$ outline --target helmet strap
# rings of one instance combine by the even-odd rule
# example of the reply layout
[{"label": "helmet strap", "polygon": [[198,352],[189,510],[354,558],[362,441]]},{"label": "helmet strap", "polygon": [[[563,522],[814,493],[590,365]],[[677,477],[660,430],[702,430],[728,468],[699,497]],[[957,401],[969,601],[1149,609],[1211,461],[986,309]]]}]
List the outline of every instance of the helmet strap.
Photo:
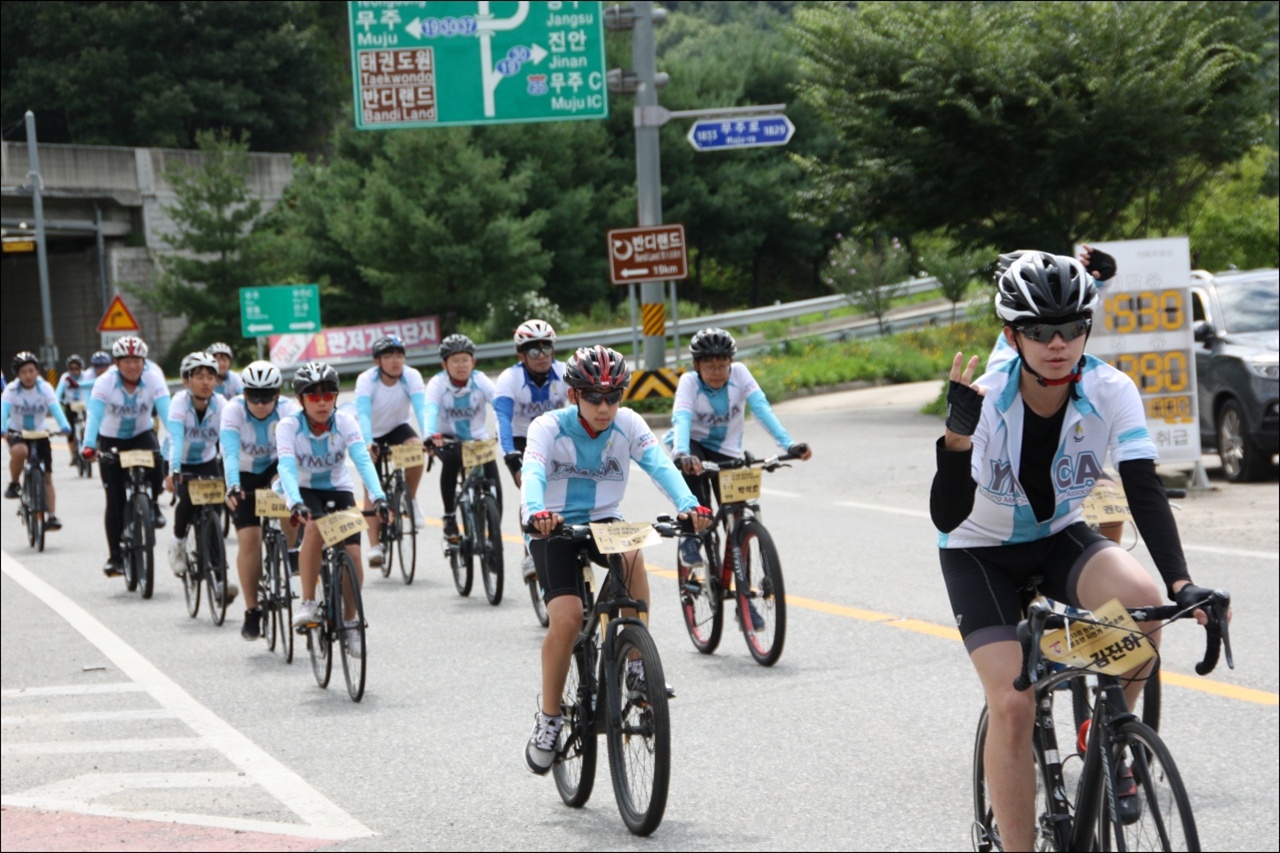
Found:
[{"label": "helmet strap", "polygon": [[595,439],[601,434],[593,429],[585,418],[581,414],[580,401],[577,405],[578,420],[581,425],[586,431],[591,439]]}]

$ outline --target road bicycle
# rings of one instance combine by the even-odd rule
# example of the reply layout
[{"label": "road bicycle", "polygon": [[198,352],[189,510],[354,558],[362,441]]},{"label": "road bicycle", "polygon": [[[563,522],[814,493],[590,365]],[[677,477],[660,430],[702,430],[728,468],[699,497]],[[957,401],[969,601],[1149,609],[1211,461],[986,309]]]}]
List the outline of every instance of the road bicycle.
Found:
[{"label": "road bicycle", "polygon": [[416,549],[417,531],[414,511],[404,472],[404,468],[422,464],[422,448],[417,446],[377,443],[377,470],[388,504],[394,511],[392,522],[380,526],[379,540],[384,550],[384,558],[381,568],[382,577],[389,577],[398,558],[402,578],[406,586],[413,583],[416,567]]},{"label": "road bicycle", "polygon": [[[620,553],[638,546],[649,525],[562,525],[551,534],[577,542],[583,605],[583,628],[573,647],[573,657],[561,701],[564,719],[552,768],[558,792],[565,804],[578,809],[589,800],[594,784],[599,734],[606,735],[615,798],[624,823],[634,835],[650,835],[661,823],[667,799],[671,757],[669,708],[664,675],[657,648],[640,614],[648,612],[647,602],[630,599]],[[609,568],[598,595],[594,594],[594,574],[589,553],[598,528],[626,542],[611,549],[602,543],[599,550],[607,552]],[[659,516],[652,528],[661,537],[673,537],[679,532],[669,516]],[[631,662],[639,661],[643,676],[638,679]],[[635,610],[636,616],[622,616],[622,610]]]},{"label": "road bicycle", "polygon": [[80,477],[93,478],[93,462],[78,451],[83,448],[84,436],[87,415],[84,401],[76,401],[69,404],[69,410],[77,416],[73,429],[74,440],[77,451],[74,456],[77,472]]},{"label": "road bicycle", "polygon": [[536,573],[525,582],[530,596],[532,606],[539,624],[544,628],[549,627],[549,615],[547,612],[545,603],[543,600],[539,582]]},{"label": "road bicycle", "polygon": [[119,545],[123,564],[123,576],[128,592],[138,590],[144,599],[151,599],[154,589],[154,557],[155,535],[150,469],[154,469],[158,463],[159,452],[147,449],[121,450],[114,448],[100,453],[102,464],[118,462],[124,477],[125,503],[125,524]]},{"label": "road bicycle", "polygon": [[504,582],[503,551],[500,514],[496,497],[497,483],[485,475],[484,465],[496,458],[496,442],[492,440],[465,442],[454,439],[444,441],[437,452],[462,452],[464,474],[458,493],[456,511],[459,533],[458,541],[444,540],[444,548],[450,562],[456,589],[464,597],[469,595],[472,587],[474,563],[479,559],[486,596],[490,604],[496,606],[501,602]]},{"label": "road bicycle", "polygon": [[[1037,787],[1036,850],[1190,850],[1201,849],[1190,800],[1169,749],[1156,731],[1127,709],[1121,678],[1095,668],[1105,666],[1120,672],[1141,664],[1143,648],[1155,653],[1136,624],[1158,622],[1165,624],[1193,614],[1176,606],[1116,609],[1132,617],[1127,626],[1104,612],[1067,614],[1054,612],[1049,604],[1040,599],[1031,603],[1017,633],[1023,649],[1023,668],[1013,685],[1020,690],[1034,688],[1036,715],[1032,738]],[[984,762],[988,712],[984,706],[975,737],[973,768],[975,817],[972,834],[975,851],[1002,850],[999,830],[987,798]],[[1195,668],[1203,676],[1213,670],[1223,648],[1229,668],[1233,666],[1227,619],[1230,595],[1216,590],[1198,605],[1208,614],[1206,657]],[[1096,679],[1096,697],[1085,726],[1062,729],[1074,715],[1054,715],[1053,703],[1064,684],[1083,683],[1086,677]],[[1041,650],[1046,630],[1068,629],[1076,640],[1078,659],[1063,667],[1046,658],[1066,645],[1066,635],[1047,638],[1048,650]],[[1117,791],[1116,778],[1132,773],[1133,793]]]},{"label": "road bicycle", "polygon": [[240,499],[253,499],[260,524],[263,550],[258,589],[258,606],[262,613],[262,633],[269,649],[274,652],[279,644],[283,662],[289,664],[293,661],[294,645],[292,622],[292,606],[291,567],[288,555],[288,544],[281,525],[290,515],[285,501],[269,489],[258,489],[251,498],[242,495]]},{"label": "road bicycle", "polygon": [[49,432],[42,430],[23,430],[10,433],[11,437],[20,437],[27,442],[27,454],[22,471],[18,513],[26,530],[29,546],[43,553],[45,542],[47,511],[45,474],[41,467],[40,455],[36,451],[36,443],[49,438]]},{"label": "road bicycle", "polygon": [[189,498],[195,510],[188,536],[194,536],[195,548],[191,551],[183,581],[188,616],[195,618],[199,612],[202,583],[206,593],[211,620],[216,627],[224,623],[229,599],[227,592],[228,566],[222,532],[223,519],[220,511],[225,499],[225,485],[222,478],[185,476]]},{"label": "road bicycle", "polygon": [[700,536],[706,566],[692,569],[679,563],[678,595],[687,630],[694,647],[703,654],[713,654],[720,642],[724,622],[723,602],[734,601],[734,614],[752,656],[760,665],[773,666],[782,655],[786,630],[786,605],[783,575],[776,547],[762,521],[759,501],[762,471],[773,472],[795,457],[788,453],[760,460],[745,452],[742,459],[717,463],[703,460],[703,477],[720,476],[720,503],[712,527]]}]

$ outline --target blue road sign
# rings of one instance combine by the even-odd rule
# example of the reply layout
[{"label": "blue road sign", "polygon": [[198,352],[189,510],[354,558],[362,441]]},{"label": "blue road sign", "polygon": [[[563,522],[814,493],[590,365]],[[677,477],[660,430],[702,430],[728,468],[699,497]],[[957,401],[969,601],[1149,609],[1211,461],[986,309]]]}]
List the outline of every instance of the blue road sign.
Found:
[{"label": "blue road sign", "polygon": [[785,115],[700,120],[694,123],[687,134],[687,139],[696,151],[733,150],[758,147],[781,146],[787,144],[795,132],[795,127]]}]

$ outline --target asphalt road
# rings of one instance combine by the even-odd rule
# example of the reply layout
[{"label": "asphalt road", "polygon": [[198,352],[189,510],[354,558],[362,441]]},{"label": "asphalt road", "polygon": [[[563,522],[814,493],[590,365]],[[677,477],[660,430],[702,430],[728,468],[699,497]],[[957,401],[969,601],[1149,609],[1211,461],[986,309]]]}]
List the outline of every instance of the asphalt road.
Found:
[{"label": "asphalt road", "polygon": [[[51,534],[44,554],[28,549],[11,501],[0,512],[3,723],[0,769],[4,849],[743,849],[963,849],[969,845],[972,737],[982,701],[979,686],[952,627],[926,506],[939,421],[918,413],[936,383],[814,397],[774,407],[793,435],[815,447],[815,459],[766,476],[764,516],[781,552],[791,606],[786,651],[772,670],[754,664],[730,618],[718,653],[703,657],[690,646],[677,610],[672,543],[646,550],[654,592],[652,630],[678,697],[672,704],[674,758],[667,816],[654,837],[630,837],[615,808],[603,746],[594,796],[582,811],[562,806],[551,780],[530,775],[521,756],[536,707],[541,636],[522,586],[512,586],[500,607],[456,594],[439,549],[439,498],[434,474],[423,481],[422,507],[433,520],[421,539],[416,583],[366,574],[369,660],[368,691],[359,706],[349,701],[338,672],[328,691],[317,688],[304,655],[287,667],[262,644],[240,640],[238,601],[222,628],[186,615],[181,587],[157,547],[157,594],[148,602],[103,576],[102,496],[97,481],[75,480],[64,451],[55,454],[63,531]],[[1178,517],[1196,581],[1233,591],[1236,670],[1192,675],[1203,644],[1201,631],[1183,623],[1165,632],[1166,701],[1162,729],[1186,779],[1206,849],[1277,850],[1280,833],[1275,805],[1280,784],[1276,482],[1230,486],[1210,471],[1217,489],[1186,498]],[[633,521],[667,511],[661,496],[636,469],[625,509]],[[519,573],[514,522],[507,518],[508,572]],[[767,453],[765,432],[749,425],[748,447]]]}]

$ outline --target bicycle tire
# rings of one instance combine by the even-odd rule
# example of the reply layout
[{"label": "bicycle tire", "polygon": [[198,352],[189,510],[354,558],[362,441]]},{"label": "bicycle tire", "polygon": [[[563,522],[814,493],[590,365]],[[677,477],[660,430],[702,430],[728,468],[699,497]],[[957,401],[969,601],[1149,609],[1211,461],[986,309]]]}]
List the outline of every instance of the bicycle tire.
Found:
[{"label": "bicycle tire", "polygon": [[463,553],[468,547],[468,538],[469,526],[466,521],[465,504],[460,501],[456,508],[456,517],[459,524],[459,542],[453,543],[449,550],[449,557],[456,590],[463,597],[469,596],[473,582],[473,573],[470,559],[466,558]]},{"label": "bicycle tire", "polygon": [[134,552],[142,547],[139,542],[142,535],[133,511],[132,501],[125,509],[125,527],[121,539],[122,577],[127,591],[132,592],[136,591],[138,586],[137,567],[134,558]]},{"label": "bicycle tire", "polygon": [[[611,772],[616,801],[624,823],[633,834],[646,837],[659,827],[665,811],[670,775],[670,722],[663,670],[656,646],[648,632],[635,625],[627,625],[616,637],[613,657],[607,663],[605,698],[608,702],[605,721]],[[633,655],[643,663],[645,686],[644,692],[633,691],[629,685],[628,664]],[[620,727],[615,727],[613,720],[615,713],[621,717]]]},{"label": "bicycle tire", "polygon": [[[189,617],[196,618],[199,612],[202,594],[202,582],[203,576],[198,560],[196,565],[188,565],[182,577],[186,606]],[[184,551],[186,550],[184,541]]]},{"label": "bicycle tire", "polygon": [[1129,720],[1116,728],[1113,761],[1124,759],[1132,770],[1141,807],[1140,813],[1134,820],[1126,822],[1118,819],[1109,805],[1111,797],[1109,792],[1100,813],[1097,842],[1099,850],[1152,851],[1199,851],[1201,847],[1189,797],[1171,754],[1164,742],[1152,728],[1137,720]]},{"label": "bicycle tire", "polygon": [[480,546],[480,564],[486,597],[491,606],[498,606],[502,601],[504,584],[504,565],[502,536],[500,526],[500,516],[495,498],[491,495],[486,494],[483,500],[483,508],[478,516],[481,520],[477,525],[477,540]]},{"label": "bicycle tire", "polygon": [[594,684],[594,644],[575,650],[563,693],[561,704],[564,720],[552,772],[560,797],[565,804],[574,808],[582,808],[590,798],[594,784],[598,751],[598,738],[593,709],[599,684]]},{"label": "bicycle tire", "polygon": [[713,528],[705,536],[702,543],[706,561],[704,567],[692,569],[683,565],[677,559],[678,571],[678,593],[683,618],[690,639],[696,650],[703,654],[712,654],[718,648],[722,635],[724,614],[723,609],[723,588],[719,580],[721,573],[719,535]]},{"label": "bicycle tire", "polygon": [[542,627],[545,628],[549,626],[549,615],[542,597],[540,586],[535,576],[526,582],[535,616]]},{"label": "bicycle tire", "polygon": [[295,652],[295,634],[292,624],[292,604],[293,596],[291,584],[291,567],[287,551],[287,544],[282,533],[276,533],[271,536],[274,542],[275,564],[273,575],[275,586],[273,602],[279,625],[282,656],[284,664],[292,664]]},{"label": "bicycle tire", "polygon": [[33,489],[33,479],[30,474],[30,465],[24,465],[22,478],[19,510],[27,537],[29,547],[35,547],[36,542],[35,531],[35,517]]},{"label": "bicycle tire", "polygon": [[263,539],[263,550],[260,560],[260,568],[258,584],[258,608],[261,614],[261,633],[269,651],[274,652],[281,637],[280,624],[278,618],[278,586],[276,564],[280,558],[273,539],[266,535],[266,530],[262,527]]},{"label": "bicycle tire", "polygon": [[317,625],[306,630],[308,650],[312,665],[313,675],[319,687],[327,688],[331,676],[333,656],[330,649],[329,614],[330,603],[325,581],[325,573],[322,569],[316,585],[315,594],[319,607],[317,613]]},{"label": "bicycle tire", "polygon": [[[974,819],[971,828],[971,840],[975,853],[989,853],[1004,849],[991,805],[986,794],[985,767],[985,743],[989,718],[989,708],[984,704],[979,720],[975,737],[973,765]],[[1035,850],[1059,850],[1058,846],[1051,834],[1051,822],[1045,816],[1052,814],[1052,803],[1042,747],[1033,740],[1032,750],[1035,766],[1036,793],[1035,798],[1037,816]],[[1068,785],[1069,793],[1074,794],[1075,785]],[[1068,809],[1072,809],[1071,800],[1067,800]]]},{"label": "bicycle tire", "polygon": [[31,498],[32,502],[31,525],[34,544],[38,552],[44,552],[47,512],[44,477],[37,463],[35,470],[35,476],[31,478]]},{"label": "bicycle tire", "polygon": [[[383,578],[389,577],[394,567],[395,557],[395,547],[398,543],[400,531],[400,519],[397,517],[386,523],[378,521],[379,531],[379,540],[384,552],[382,564],[378,567]],[[388,489],[384,482],[383,488],[388,500],[388,505],[394,508],[398,506],[399,494],[395,488]]]},{"label": "bicycle tire", "polygon": [[200,513],[198,530],[201,571],[204,579],[211,620],[216,627],[224,624],[228,602],[226,593],[227,585],[227,568],[223,543],[219,523],[220,519],[212,512],[205,510]]},{"label": "bicycle tire", "polygon": [[[779,558],[770,534],[758,520],[749,519],[741,525],[740,546],[747,584],[745,589],[735,582],[735,591],[738,620],[749,650],[756,662],[764,666],[773,666],[780,657],[784,648],[786,628],[786,609],[785,590]],[[757,615],[763,622],[759,629],[753,624]]]},{"label": "bicycle tire", "polygon": [[475,559],[479,546],[480,539],[476,530],[476,523],[474,515],[477,509],[474,499],[474,492],[464,501],[460,501],[458,516],[460,531],[460,552],[466,567],[468,595],[470,591],[474,575]]},{"label": "bicycle tire", "polygon": [[399,534],[396,543],[401,574],[404,583],[410,586],[413,582],[416,570],[416,549],[417,529],[412,500],[406,492],[402,490],[396,509],[398,530]]},{"label": "bicycle tire", "polygon": [[[341,652],[343,671],[349,695],[354,702],[361,702],[365,688],[367,664],[366,629],[359,578],[353,559],[344,549],[338,555],[340,582],[335,584],[335,618],[342,621],[335,625]],[[355,624],[350,629],[344,624],[348,598],[353,605],[355,613]],[[354,631],[359,641],[359,655],[352,649],[350,631]]]},{"label": "bicycle tire", "polygon": [[143,599],[151,599],[154,589],[154,551],[155,537],[152,513],[151,501],[145,490],[134,493],[133,508],[136,537],[133,545],[132,558],[135,569],[135,581]]}]

